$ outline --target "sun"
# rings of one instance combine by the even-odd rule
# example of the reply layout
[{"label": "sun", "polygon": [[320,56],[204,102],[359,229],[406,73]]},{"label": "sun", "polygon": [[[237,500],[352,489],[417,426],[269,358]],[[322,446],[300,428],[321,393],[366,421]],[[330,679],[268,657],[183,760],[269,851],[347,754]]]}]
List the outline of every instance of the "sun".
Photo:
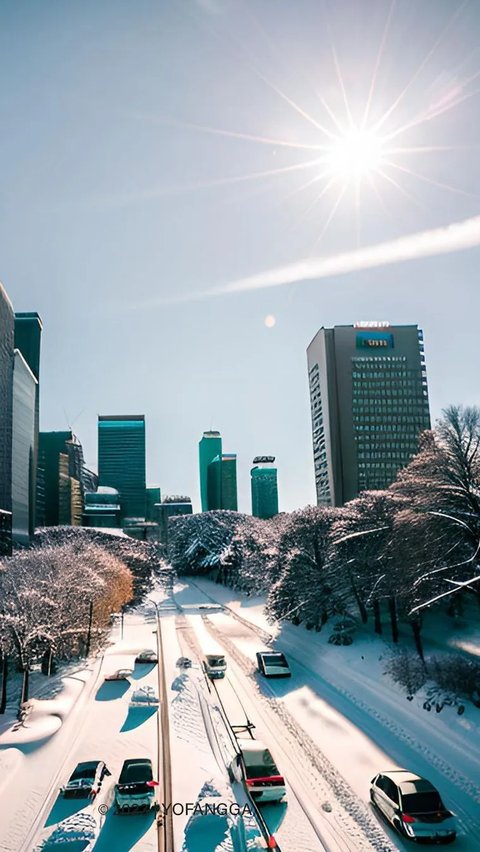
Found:
[{"label": "sun", "polygon": [[326,168],[332,178],[337,178],[347,183],[356,182],[369,175],[378,172],[384,161],[383,139],[373,131],[359,128],[352,128],[343,135],[336,138],[329,147],[325,157]]}]

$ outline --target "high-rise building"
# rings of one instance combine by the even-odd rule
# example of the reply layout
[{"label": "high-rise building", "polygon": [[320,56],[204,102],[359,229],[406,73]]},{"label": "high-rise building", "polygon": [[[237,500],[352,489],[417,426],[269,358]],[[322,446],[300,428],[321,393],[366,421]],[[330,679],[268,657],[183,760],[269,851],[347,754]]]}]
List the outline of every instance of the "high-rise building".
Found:
[{"label": "high-rise building", "polygon": [[[35,399],[33,453],[32,469],[33,473],[30,478],[29,489],[29,525],[30,535],[32,535],[35,527],[38,460],[39,423],[39,394],[41,337],[43,328],[41,319],[37,312],[16,312],[15,317],[15,346],[21,353],[36,381]],[[15,517],[13,521],[15,527]]]},{"label": "high-rise building", "polygon": [[159,527],[158,534],[160,542],[166,545],[168,544],[168,538],[169,522],[170,518],[182,515],[189,515],[193,513],[192,504],[189,497],[165,497],[162,503],[155,505],[156,517]]},{"label": "high-rise building", "polygon": [[222,509],[234,511],[238,511],[237,482],[237,458],[236,454],[227,454],[223,453],[221,463],[221,484],[222,488],[221,497],[221,505]]},{"label": "high-rise building", "polygon": [[120,528],[120,499],[118,491],[114,488],[100,485],[97,491],[85,491],[84,499],[83,525],[87,527],[106,528]]},{"label": "high-rise building", "polygon": [[274,465],[275,457],[271,456],[256,456],[253,461],[253,466],[251,473],[252,515],[259,518],[266,519],[271,518],[278,514],[278,495],[277,470]]},{"label": "high-rise building", "polygon": [[78,438],[70,430],[57,432],[39,432],[39,470],[38,483],[42,487],[37,489],[37,526],[81,525],[82,521],[85,488],[83,479],[84,465],[83,450]]},{"label": "high-rise building", "polygon": [[[221,505],[210,505],[209,494],[216,495],[221,493],[221,464],[215,469],[216,473],[213,472],[209,474],[209,464],[217,457],[221,458],[222,454],[222,441],[220,432],[216,431],[205,431],[199,443],[199,462],[200,484],[201,506],[202,511],[208,511],[214,508],[221,508]],[[213,496],[213,503],[217,500],[216,496]],[[216,475],[217,479],[214,481]]]},{"label": "high-rise building", "polygon": [[417,450],[419,433],[431,427],[422,331],[416,325],[392,326],[387,322],[368,321],[329,329],[321,328],[307,348],[317,504],[341,506],[364,490],[385,489],[394,480],[399,469],[406,465]]},{"label": "high-rise building", "polygon": [[14,343],[14,314],[12,306],[7,294],[0,283],[0,497],[1,527],[1,548],[4,554],[11,551],[12,469],[12,419],[13,397]]},{"label": "high-rise building", "polygon": [[111,415],[113,416],[98,416],[98,461],[99,485],[113,487],[119,491],[122,510],[122,518],[146,519],[146,454],[145,421],[144,415]]},{"label": "high-rise building", "polygon": [[38,382],[20,351],[15,348],[14,357],[13,402],[12,469],[12,537],[15,542],[27,546],[34,532],[35,520],[34,510],[35,502],[36,468],[36,454],[38,418],[37,395]]},{"label": "high-rise building", "polygon": [[161,491],[160,487],[156,486],[148,486],[146,490],[146,521],[156,521],[156,513],[155,506],[161,502]]}]

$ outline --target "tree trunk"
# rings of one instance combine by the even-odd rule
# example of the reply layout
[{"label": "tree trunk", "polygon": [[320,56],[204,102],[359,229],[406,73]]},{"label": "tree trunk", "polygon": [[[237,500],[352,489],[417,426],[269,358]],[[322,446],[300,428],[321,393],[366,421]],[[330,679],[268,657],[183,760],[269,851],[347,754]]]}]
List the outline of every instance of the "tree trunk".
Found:
[{"label": "tree trunk", "polygon": [[423,645],[421,637],[421,622],[417,619],[410,621],[412,629],[416,648],[417,652],[423,663],[425,662],[423,650]]},{"label": "tree trunk", "polygon": [[29,691],[29,668],[28,662],[24,670],[23,677],[20,705],[27,701],[28,701]]},{"label": "tree trunk", "polygon": [[351,572],[349,572],[349,577],[352,590],[358,607],[362,623],[365,624],[368,622],[368,613],[365,605],[359,594],[355,583],[352,576]]},{"label": "tree trunk", "polygon": [[8,667],[8,658],[2,651],[2,685],[0,699],[0,714],[4,714],[5,712],[7,700],[7,689]]},{"label": "tree trunk", "polygon": [[395,643],[398,643],[399,636],[398,627],[398,623],[396,605],[396,601],[395,596],[391,596],[388,602],[391,624],[392,641]]},{"label": "tree trunk", "polygon": [[373,602],[374,620],[374,629],[376,633],[380,635],[382,634],[381,612],[380,603],[376,598]]}]

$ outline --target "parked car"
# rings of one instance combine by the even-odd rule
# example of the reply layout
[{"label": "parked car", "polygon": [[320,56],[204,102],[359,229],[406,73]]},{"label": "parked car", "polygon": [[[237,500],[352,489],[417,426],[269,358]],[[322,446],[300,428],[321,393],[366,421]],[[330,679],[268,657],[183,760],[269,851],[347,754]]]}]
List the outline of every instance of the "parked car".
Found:
[{"label": "parked car", "polygon": [[427,780],[406,770],[395,770],[378,774],[371,782],[370,797],[372,802],[399,833],[412,840],[430,840],[448,842],[454,841],[456,836],[456,822],[454,816],[445,806],[436,788]]},{"label": "parked car", "polygon": [[149,685],[145,685],[134,690],[131,696],[130,703],[131,706],[150,706],[159,704],[159,700],[153,687]]},{"label": "parked car", "polygon": [[145,649],[140,652],[137,656],[135,660],[136,663],[157,663],[158,661],[157,653],[150,649]]},{"label": "parked car", "polygon": [[[284,798],[286,794],[285,780],[279,771],[268,748],[260,741],[253,739],[237,739],[245,768],[245,783],[248,791],[254,800],[260,802],[277,802]],[[236,767],[232,765],[231,774],[239,780],[238,758],[236,761]]]},{"label": "parked car", "polygon": [[192,661],[190,658],[182,656],[177,661],[177,666],[181,668],[190,668],[192,665]]},{"label": "parked car", "polygon": [[269,651],[265,652],[257,652],[256,657],[258,670],[266,677],[290,677],[291,674],[286,657],[283,653],[274,651]]},{"label": "parked car", "polygon": [[227,664],[224,655],[216,653],[214,654],[206,654],[204,663],[205,671],[210,679],[223,678],[225,675]]},{"label": "parked car", "polygon": [[128,668],[123,668],[117,670],[114,672],[105,676],[104,681],[123,681],[127,680],[133,674],[133,670]]},{"label": "parked car", "polygon": [[145,758],[125,760],[114,793],[115,809],[116,813],[147,812],[156,807],[155,798],[155,787],[158,783],[153,780],[152,764],[150,760]]},{"label": "parked car", "polygon": [[84,762],[78,764],[67,782],[60,790],[65,798],[74,797],[82,797],[90,795],[96,795],[100,788],[104,777],[111,775],[104,761],[96,760]]}]

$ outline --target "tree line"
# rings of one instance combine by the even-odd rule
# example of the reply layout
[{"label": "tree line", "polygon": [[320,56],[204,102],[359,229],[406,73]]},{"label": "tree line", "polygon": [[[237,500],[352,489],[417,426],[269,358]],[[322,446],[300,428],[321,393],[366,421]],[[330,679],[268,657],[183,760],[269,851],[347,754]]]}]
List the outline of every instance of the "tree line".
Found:
[{"label": "tree line", "polygon": [[399,620],[410,623],[419,653],[422,657],[421,630],[423,615],[430,608],[444,604],[452,615],[461,606],[464,595],[474,595],[480,605],[480,408],[452,406],[445,410],[435,429],[424,432],[419,439],[418,452],[386,491],[366,491],[340,508],[309,507],[265,521],[234,512],[217,511],[172,519],[169,538],[169,560],[178,574],[204,574],[248,593],[266,593],[267,611],[272,620],[288,620],[318,630],[334,615],[354,615],[364,623],[372,620],[377,633],[384,631],[387,621],[393,642],[398,642]]},{"label": "tree line", "polygon": [[7,679],[9,664],[24,673],[21,704],[28,698],[28,674],[34,665],[41,663],[45,673],[50,675],[58,660],[66,661],[88,655],[90,651],[101,646],[111,626],[113,614],[139,599],[150,586],[152,577],[161,565],[154,545],[78,527],[58,527],[39,530],[31,548],[20,550],[0,562],[0,662],[2,670],[0,702],[0,712],[4,712],[7,698]]}]

